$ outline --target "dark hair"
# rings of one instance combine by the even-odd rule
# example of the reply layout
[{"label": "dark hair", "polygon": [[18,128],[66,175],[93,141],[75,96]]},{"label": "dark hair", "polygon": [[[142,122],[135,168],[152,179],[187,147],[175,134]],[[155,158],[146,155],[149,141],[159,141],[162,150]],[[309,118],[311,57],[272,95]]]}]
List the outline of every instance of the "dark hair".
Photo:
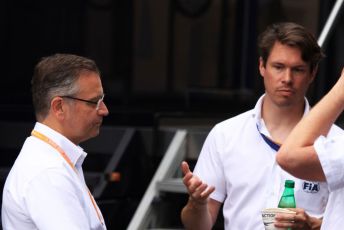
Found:
[{"label": "dark hair", "polygon": [[75,84],[82,72],[94,72],[100,75],[100,72],[97,66],[93,60],[80,56],[69,54],[54,54],[54,55],[42,58],[39,63],[35,67],[33,77],[31,82],[32,98],[37,120],[43,119],[47,115],[50,108],[50,103],[53,98],[57,96],[68,95],[72,95],[77,93],[79,89],[77,84]]},{"label": "dark hair", "polygon": [[267,60],[274,45],[276,41],[280,42],[281,44],[299,48],[300,49],[303,61],[309,63],[311,72],[314,70],[314,69],[325,56],[323,52],[317,42],[313,34],[311,33],[302,26],[295,23],[288,22],[282,23],[273,24],[266,29],[258,38],[258,42],[259,54],[262,59],[265,66]]}]

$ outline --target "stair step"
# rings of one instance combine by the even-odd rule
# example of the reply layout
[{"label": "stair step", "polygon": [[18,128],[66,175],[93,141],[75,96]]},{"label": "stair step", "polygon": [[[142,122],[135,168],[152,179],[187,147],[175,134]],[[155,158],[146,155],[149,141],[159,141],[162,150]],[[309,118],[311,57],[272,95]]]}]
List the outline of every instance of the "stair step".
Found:
[{"label": "stair step", "polygon": [[173,178],[171,179],[167,179],[163,181],[157,182],[157,187],[158,191],[165,192],[183,193],[187,193],[185,186],[182,181],[182,178]]}]

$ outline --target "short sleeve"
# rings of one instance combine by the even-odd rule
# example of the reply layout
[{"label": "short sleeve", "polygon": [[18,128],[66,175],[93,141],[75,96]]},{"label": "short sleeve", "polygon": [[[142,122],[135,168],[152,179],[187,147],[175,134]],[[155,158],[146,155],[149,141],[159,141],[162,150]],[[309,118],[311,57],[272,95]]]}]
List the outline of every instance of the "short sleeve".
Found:
[{"label": "short sleeve", "polygon": [[344,187],[344,136],[338,136],[329,138],[323,137],[325,136],[320,136],[315,142],[314,146],[317,153],[325,175],[329,188],[331,192]]},{"label": "short sleeve", "polygon": [[198,176],[203,182],[215,187],[215,191],[210,195],[211,198],[220,202],[223,202],[226,196],[225,176],[223,170],[223,165],[222,165],[219,152],[221,148],[221,138],[220,133],[216,125],[210,132],[207,137],[204,143],[196,165],[195,167],[194,174]]}]

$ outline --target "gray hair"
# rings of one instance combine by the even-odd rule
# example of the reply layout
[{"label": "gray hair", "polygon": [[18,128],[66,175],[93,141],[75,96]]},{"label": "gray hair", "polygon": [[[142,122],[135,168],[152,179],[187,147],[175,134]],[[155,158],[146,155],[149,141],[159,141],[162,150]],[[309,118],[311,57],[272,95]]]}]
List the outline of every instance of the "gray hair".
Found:
[{"label": "gray hair", "polygon": [[79,92],[79,87],[76,83],[80,75],[85,72],[96,72],[100,77],[100,72],[96,64],[93,60],[80,56],[69,54],[54,54],[54,55],[42,58],[40,62],[35,67],[33,77],[31,82],[32,98],[36,116],[38,122],[46,117],[50,108],[50,103],[53,98],[57,96],[74,95]]}]

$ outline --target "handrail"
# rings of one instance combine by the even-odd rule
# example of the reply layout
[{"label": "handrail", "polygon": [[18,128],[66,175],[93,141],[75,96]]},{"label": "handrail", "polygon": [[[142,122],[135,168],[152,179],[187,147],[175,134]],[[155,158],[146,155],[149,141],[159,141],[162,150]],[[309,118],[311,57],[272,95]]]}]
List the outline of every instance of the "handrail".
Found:
[{"label": "handrail", "polygon": [[328,35],[333,27],[335,21],[340,11],[343,4],[344,0],[337,0],[335,3],[334,7],[333,7],[331,12],[321,33],[318,40],[318,43],[320,47],[324,47],[323,46],[325,42],[328,37]]},{"label": "handrail", "polygon": [[154,199],[159,193],[157,186],[158,182],[170,177],[172,177],[175,170],[178,166],[184,157],[186,152],[186,140],[187,130],[178,130],[174,136],[161,162],[142,199],[127,229],[128,230],[132,230],[145,229],[146,225],[150,222],[149,214],[151,211],[151,204]]}]

